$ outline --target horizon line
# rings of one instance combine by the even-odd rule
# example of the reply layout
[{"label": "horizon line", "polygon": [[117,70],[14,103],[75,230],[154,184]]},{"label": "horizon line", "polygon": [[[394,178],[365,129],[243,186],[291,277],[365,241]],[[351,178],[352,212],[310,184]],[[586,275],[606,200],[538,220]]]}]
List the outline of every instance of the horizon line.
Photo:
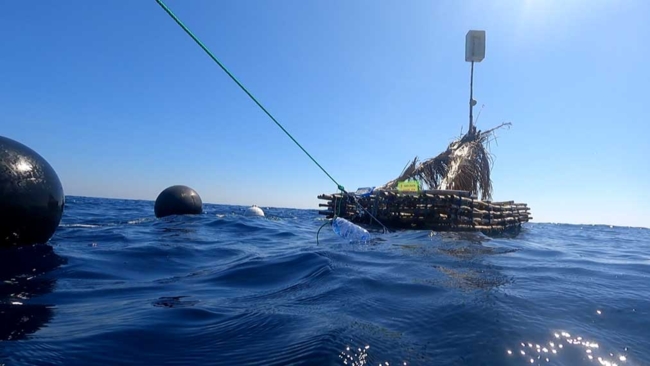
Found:
[{"label": "horizon line", "polygon": [[[650,227],[638,226],[628,226],[600,223],[598,224],[584,223],[551,222],[547,221],[536,221],[532,220],[521,225],[528,223],[535,224],[560,225],[585,226],[601,226],[623,228],[643,229],[650,230]],[[65,194],[64,197],[95,198],[101,199],[116,200],[141,201],[151,202],[155,202],[155,199],[133,198],[107,197]],[[312,211],[321,211],[317,208],[299,208],[293,207],[271,206],[264,205],[264,207],[274,209],[286,209]],[[204,202],[202,204],[227,206],[246,207],[250,207],[250,205],[217,203],[209,202]]]}]

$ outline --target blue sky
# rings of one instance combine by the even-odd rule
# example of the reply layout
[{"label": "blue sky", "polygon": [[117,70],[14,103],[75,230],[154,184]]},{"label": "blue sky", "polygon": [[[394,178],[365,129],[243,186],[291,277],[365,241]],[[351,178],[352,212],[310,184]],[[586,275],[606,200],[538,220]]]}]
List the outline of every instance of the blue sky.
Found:
[{"label": "blue sky", "polygon": [[[647,37],[650,33],[650,2],[641,0],[615,1],[573,0],[469,1],[320,1],[207,1],[166,0],[167,4],[184,22],[336,180],[348,189],[382,184],[398,175],[409,159],[437,156],[467,123],[469,64],[464,61],[464,37],[469,28],[487,31],[486,59],[475,68],[475,99],[484,107],[477,125],[483,130],[510,120],[512,128],[498,132],[498,145],[492,144],[494,199],[527,202],[537,222],[596,223],[650,227],[650,151],[647,106],[649,81]],[[336,192],[336,185],[281,131],[173,21],[155,1],[66,1],[60,2],[34,1],[5,2],[0,17],[0,133],[33,147],[55,167],[68,195],[152,199],[168,185],[185,184],[197,189],[204,202],[318,209],[318,194]]]}]

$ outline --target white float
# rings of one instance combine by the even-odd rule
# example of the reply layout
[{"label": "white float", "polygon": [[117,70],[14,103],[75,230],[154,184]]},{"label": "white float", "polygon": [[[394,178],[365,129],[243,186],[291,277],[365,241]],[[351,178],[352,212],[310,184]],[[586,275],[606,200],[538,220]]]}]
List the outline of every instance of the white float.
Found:
[{"label": "white float", "polygon": [[265,215],[262,209],[255,205],[253,205],[246,210],[245,215],[246,216],[265,216]]}]

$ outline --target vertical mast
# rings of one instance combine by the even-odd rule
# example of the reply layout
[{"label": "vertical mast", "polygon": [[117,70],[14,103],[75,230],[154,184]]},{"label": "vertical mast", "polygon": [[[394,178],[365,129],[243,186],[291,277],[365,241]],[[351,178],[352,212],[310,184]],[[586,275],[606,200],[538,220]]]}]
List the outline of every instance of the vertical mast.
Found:
[{"label": "vertical mast", "polygon": [[466,35],[465,62],[471,62],[470,85],[469,114],[469,129],[468,133],[472,133],[474,129],[473,120],[473,108],[476,102],[473,98],[473,86],[474,64],[476,62],[481,62],[485,56],[485,42],[486,38],[485,31],[479,30],[470,30]]}]

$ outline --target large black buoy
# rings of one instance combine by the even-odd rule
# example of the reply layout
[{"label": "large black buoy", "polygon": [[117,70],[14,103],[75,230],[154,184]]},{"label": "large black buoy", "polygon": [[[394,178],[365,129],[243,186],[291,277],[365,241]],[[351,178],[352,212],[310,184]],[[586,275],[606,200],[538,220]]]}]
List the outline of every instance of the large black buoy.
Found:
[{"label": "large black buoy", "polygon": [[202,207],[202,200],[196,191],[189,187],[182,185],[174,185],[163,190],[158,196],[155,202],[154,208],[155,216],[159,218],[172,215],[200,214],[203,212]]},{"label": "large black buoy", "polygon": [[14,140],[0,136],[0,246],[26,245],[46,243],[52,236],[60,223],[64,208],[65,200],[63,189],[58,176],[54,170],[46,160],[32,149]]}]

